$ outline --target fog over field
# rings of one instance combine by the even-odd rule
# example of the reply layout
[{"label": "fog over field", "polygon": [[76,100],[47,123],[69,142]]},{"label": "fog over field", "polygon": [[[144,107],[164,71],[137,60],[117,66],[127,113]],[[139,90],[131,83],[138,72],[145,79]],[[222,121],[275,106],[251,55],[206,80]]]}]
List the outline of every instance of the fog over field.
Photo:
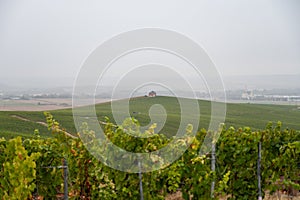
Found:
[{"label": "fog over field", "polygon": [[[74,82],[83,62],[96,47],[113,36],[128,31],[148,27],[153,27],[172,30],[187,36],[202,46],[213,61],[224,80],[226,89],[255,88],[292,88],[299,87],[300,61],[300,11],[300,1],[295,0],[281,1],[261,1],[257,0],[244,2],[231,0],[226,2],[202,1],[160,1],[142,2],[138,1],[126,2],[109,1],[105,3],[98,1],[83,2],[79,1],[67,1],[61,2],[45,1],[41,2],[30,0],[25,2],[5,1],[0,1],[0,93],[7,89],[13,91],[17,89],[71,87]],[[138,55],[129,60],[124,60],[107,78],[107,85],[114,84],[124,73],[120,73],[122,65],[129,65],[132,60],[144,60],[143,55]],[[165,79],[176,80],[166,74],[160,74]],[[195,78],[192,73],[186,77],[191,80]],[[179,62],[169,62],[169,66]],[[181,71],[186,71],[186,68],[182,66]]]},{"label": "fog over field", "polygon": [[[267,90],[278,89],[292,90],[296,89],[300,89],[300,74],[295,74],[293,75],[239,75],[223,76],[224,88],[227,90],[232,90],[263,89]],[[0,92],[17,93],[21,91],[31,91],[35,93],[39,91],[42,92],[64,92],[71,93],[72,91],[74,81],[73,78],[69,77],[64,78],[57,81],[49,77],[49,80],[44,81],[37,77],[31,81],[27,83],[26,80],[23,85],[18,81],[1,79],[0,84]],[[115,83],[119,77],[115,76],[116,77],[110,76],[104,83],[102,89],[112,89]],[[205,90],[206,88],[204,84],[202,79],[198,79],[191,76],[188,80],[190,81],[199,82],[198,90]],[[118,86],[125,90],[128,85],[134,84],[135,80],[132,80],[123,85]],[[174,77],[168,77],[169,82],[175,82],[179,80]],[[182,89],[179,84],[177,89]]]}]

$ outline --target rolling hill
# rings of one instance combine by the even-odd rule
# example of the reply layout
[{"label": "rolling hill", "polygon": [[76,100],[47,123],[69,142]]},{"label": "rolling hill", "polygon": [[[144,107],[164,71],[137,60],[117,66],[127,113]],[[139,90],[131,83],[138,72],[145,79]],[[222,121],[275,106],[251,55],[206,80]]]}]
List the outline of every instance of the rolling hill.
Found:
[{"label": "rolling hill", "polygon": [[[298,106],[280,105],[244,104],[235,104],[227,103],[227,109],[226,120],[225,122],[226,126],[243,127],[247,126],[253,129],[263,129],[269,121],[276,123],[277,121],[281,121],[284,129],[285,128],[300,130],[300,110]],[[159,96],[154,98],[140,97],[130,99],[129,104],[129,112],[131,116],[139,120],[139,121],[142,126],[150,123],[149,110],[153,105],[158,104],[164,107],[167,114],[166,118],[166,122],[163,128],[160,132],[170,136],[176,134],[181,119],[180,112],[180,106],[177,98],[173,97],[167,97]],[[43,112],[37,111],[0,111],[0,136],[7,137],[13,137],[17,135],[28,136],[32,136],[35,129],[39,129],[42,136],[49,136],[50,134],[45,125],[45,118]],[[74,134],[77,132],[74,125],[72,109],[63,109],[61,110],[54,110],[50,112],[59,123],[69,132]],[[210,121],[211,106],[211,102],[202,100],[199,100],[200,118],[199,128],[207,128]],[[111,109],[111,102],[96,104],[97,117],[102,122],[106,116],[113,120]],[[127,100],[118,100],[115,105],[120,104]],[[192,115],[187,117],[193,119]],[[117,110],[116,113],[121,112]]]}]

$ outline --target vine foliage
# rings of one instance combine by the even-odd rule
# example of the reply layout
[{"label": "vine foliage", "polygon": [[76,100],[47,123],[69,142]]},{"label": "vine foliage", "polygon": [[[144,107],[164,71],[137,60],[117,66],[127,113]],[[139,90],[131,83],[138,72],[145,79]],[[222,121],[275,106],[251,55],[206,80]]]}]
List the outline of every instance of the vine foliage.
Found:
[{"label": "vine foliage", "polygon": [[[283,187],[299,190],[300,136],[299,132],[292,130],[283,130],[280,123],[274,126],[270,122],[263,131],[253,131],[248,127],[236,129],[232,127],[227,128],[223,126],[220,130],[222,134],[216,144],[216,171],[211,171],[211,154],[199,156],[200,148],[207,133],[204,129],[198,131],[195,137],[190,136],[176,145],[187,145],[191,140],[192,143],[185,153],[176,161],[167,167],[153,172],[143,174],[144,199],[164,199],[168,195],[180,191],[184,199],[217,199],[221,196],[228,196],[232,199],[256,199],[258,190],[256,172],[257,164],[258,143],[262,141],[262,179],[263,191],[275,192]],[[67,159],[69,173],[68,182],[70,199],[138,199],[140,195],[138,187],[139,183],[138,174],[121,172],[107,167],[104,163],[100,162],[87,151],[85,145],[90,145],[94,148],[102,148],[97,146],[97,139],[93,130],[89,130],[88,124],[83,124],[80,132],[76,136],[68,134],[53,117],[50,113],[45,113],[49,129],[53,130],[49,138],[41,138],[37,129],[30,140],[19,137],[10,140],[0,139],[0,199],[26,199],[39,195],[47,199],[51,199],[63,192],[63,175],[62,170],[54,166],[61,166],[63,159]],[[107,119],[102,125],[107,138],[116,145],[132,152],[150,152],[162,148],[175,138],[169,138],[164,135],[155,133],[155,124],[151,126],[145,132],[141,132],[139,122],[132,118],[126,119],[121,126],[116,126]],[[212,198],[210,189],[212,180],[215,182],[215,190]],[[78,136],[89,138],[90,144],[84,144]],[[136,138],[140,134],[147,134],[151,137],[143,138]],[[188,135],[193,129],[189,125],[186,130]],[[160,158],[155,158],[159,162],[165,162]]]}]

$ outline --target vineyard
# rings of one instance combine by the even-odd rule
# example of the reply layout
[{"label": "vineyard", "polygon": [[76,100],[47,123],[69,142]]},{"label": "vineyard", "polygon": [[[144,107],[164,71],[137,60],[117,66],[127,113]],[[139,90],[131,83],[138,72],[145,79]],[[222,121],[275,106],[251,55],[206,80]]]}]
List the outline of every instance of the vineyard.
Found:
[{"label": "vineyard", "polygon": [[[270,121],[274,122],[281,121],[285,127],[287,127],[291,129],[300,130],[300,109],[294,105],[274,105],[252,104],[247,104],[243,103],[239,104],[235,104],[227,103],[226,121],[225,122],[227,126],[240,127],[249,127],[253,130],[261,130],[265,128],[266,124]],[[168,136],[171,136],[178,131],[178,125],[181,119],[181,112],[178,100],[182,101],[183,100],[175,97],[158,96],[154,98],[139,97],[130,99],[129,104],[129,111],[132,117],[137,118],[142,126],[148,125],[151,121],[149,117],[149,109],[155,104],[160,104],[166,109],[167,117],[166,122],[163,128],[159,133],[162,133]],[[25,137],[31,137],[34,130],[39,128],[40,136],[43,137],[49,137],[49,130],[39,122],[45,122],[45,118],[43,112],[39,111],[0,111],[0,137],[4,137],[7,139],[21,135]],[[74,124],[72,109],[64,109],[62,110],[54,110],[50,112],[60,123],[69,132],[76,135],[77,131]],[[211,104],[209,101],[199,100],[200,120],[199,127],[207,129],[211,118]],[[113,116],[110,102],[97,104],[96,103],[95,107],[99,121],[104,121],[105,116],[109,117],[113,122],[114,117]],[[123,104],[125,100],[115,101],[115,104]]]},{"label": "vineyard", "polygon": [[[159,158],[153,158],[167,167],[160,170],[141,174],[144,199],[164,199],[168,196],[178,192],[183,199],[218,199],[222,197],[229,199],[257,199],[259,190],[257,173],[259,144],[261,144],[261,181],[262,197],[269,193],[274,195],[278,191],[286,191],[289,196],[296,196],[300,188],[300,135],[299,131],[284,129],[279,121],[276,125],[270,123],[266,125],[265,129],[260,131],[253,131],[247,127],[236,129],[232,127],[220,126],[221,135],[218,141],[214,144],[216,148],[215,155],[209,154],[199,156],[199,150],[207,133],[206,129],[200,129],[195,138],[191,136],[174,144],[174,148],[178,145],[187,145],[191,140],[192,142],[187,151],[173,164]],[[89,138],[89,144],[84,144],[79,138],[67,134],[53,118],[52,114],[46,113],[47,123],[53,137],[41,138],[38,129],[34,133],[34,137],[29,139],[18,137],[11,139],[1,139],[0,144],[0,193],[1,199],[58,199],[64,197],[64,191],[67,187],[67,195],[69,199],[141,199],[141,194],[139,188],[139,174],[122,172],[107,167],[104,163],[100,162],[86,150],[85,145],[89,145],[100,151],[102,147],[98,145],[98,140],[93,131],[89,129],[87,124],[82,124],[82,130],[78,133],[82,137]],[[122,148],[132,152],[151,152],[166,146],[174,138],[169,138],[162,134],[154,133],[155,125],[150,127],[145,133],[141,133],[139,129],[139,122],[132,118],[126,119],[122,126],[116,126],[107,119],[104,128],[107,139]],[[129,127],[134,127],[134,131],[139,134],[150,134],[149,138],[137,138],[126,133]],[[211,160],[215,158],[215,171],[211,167]],[[187,127],[187,136],[191,131],[191,127]],[[214,183],[214,191],[210,190],[212,182]]]}]

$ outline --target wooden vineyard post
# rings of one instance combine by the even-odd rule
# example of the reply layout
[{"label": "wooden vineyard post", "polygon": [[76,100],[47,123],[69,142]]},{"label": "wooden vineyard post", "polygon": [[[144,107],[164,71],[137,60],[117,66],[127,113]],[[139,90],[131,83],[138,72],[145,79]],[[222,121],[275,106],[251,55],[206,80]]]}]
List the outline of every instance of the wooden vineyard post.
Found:
[{"label": "wooden vineyard post", "polygon": [[63,165],[64,181],[64,200],[68,200],[68,167],[66,158],[65,157],[63,161]]},{"label": "wooden vineyard post", "polygon": [[138,161],[139,173],[139,183],[140,195],[140,199],[143,200],[144,200],[143,193],[142,177],[141,165],[140,161]]},{"label": "wooden vineyard post", "polygon": [[257,169],[258,185],[258,200],[262,200],[262,196],[261,183],[261,142],[259,142],[258,145],[258,156],[257,165]]},{"label": "wooden vineyard post", "polygon": [[[215,164],[216,160],[215,151],[216,151],[215,144],[216,143],[212,142],[212,146],[211,161],[211,170],[214,174],[215,170]],[[215,184],[215,180],[213,180],[211,184],[211,198],[214,198],[214,192]]]}]

